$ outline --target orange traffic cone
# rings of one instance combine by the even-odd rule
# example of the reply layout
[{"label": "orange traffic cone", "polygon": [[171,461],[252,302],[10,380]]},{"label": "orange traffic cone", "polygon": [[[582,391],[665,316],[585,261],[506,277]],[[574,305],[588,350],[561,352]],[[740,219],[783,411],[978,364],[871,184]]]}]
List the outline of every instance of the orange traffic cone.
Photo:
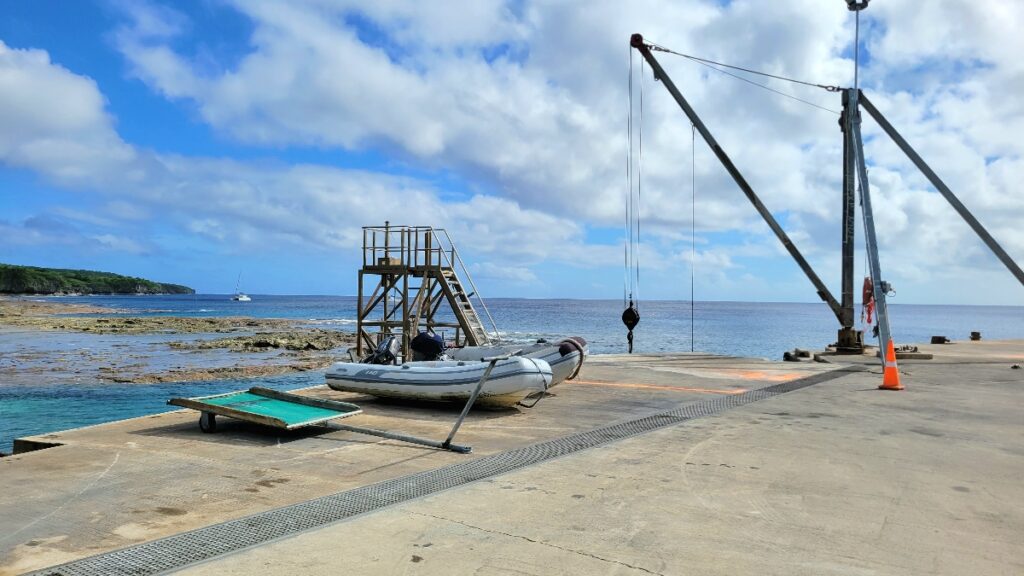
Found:
[{"label": "orange traffic cone", "polygon": [[884,363],[883,376],[883,382],[879,389],[886,390],[903,390],[904,386],[900,382],[899,374],[896,360],[894,344],[891,338],[888,342]]}]

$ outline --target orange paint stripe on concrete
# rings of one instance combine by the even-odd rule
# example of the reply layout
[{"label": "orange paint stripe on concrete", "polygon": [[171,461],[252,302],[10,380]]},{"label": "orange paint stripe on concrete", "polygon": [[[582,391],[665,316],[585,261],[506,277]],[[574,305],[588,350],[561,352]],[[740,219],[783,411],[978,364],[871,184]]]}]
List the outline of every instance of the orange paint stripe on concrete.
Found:
[{"label": "orange paint stripe on concrete", "polygon": [[749,370],[721,368],[723,369],[710,369],[710,371],[743,379],[771,381],[776,382],[784,382],[796,379],[807,375],[808,374],[797,372],[771,372],[756,370]]},{"label": "orange paint stripe on concrete", "polygon": [[625,383],[581,380],[577,379],[568,382],[583,384],[629,388],[636,388],[659,389],[683,392],[732,395],[741,394],[747,391],[746,389],[728,389],[730,390],[699,388],[670,386],[638,383]]}]

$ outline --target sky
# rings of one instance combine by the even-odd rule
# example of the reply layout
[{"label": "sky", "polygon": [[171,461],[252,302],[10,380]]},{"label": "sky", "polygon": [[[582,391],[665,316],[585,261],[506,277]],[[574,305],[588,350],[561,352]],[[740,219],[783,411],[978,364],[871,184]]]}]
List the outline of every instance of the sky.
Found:
[{"label": "sky", "polygon": [[[815,302],[815,290],[703,142],[692,144],[690,122],[627,44],[632,32],[676,51],[824,85],[853,85],[854,17],[842,0],[505,1],[189,0],[166,2],[151,0],[4,0],[0,10],[0,263],[108,271],[187,285],[202,293],[231,293],[240,274],[243,290],[255,294],[355,294],[363,226],[395,223],[447,228],[485,297],[623,298],[630,69],[633,81],[633,165],[639,172],[639,299],[689,299],[692,273],[696,300]],[[1024,262],[1024,115],[1023,4],[1012,0],[875,0],[861,15],[861,88],[1018,263]],[[842,141],[838,125],[840,94],[757,76],[739,75],[818,106],[769,92],[678,56],[657,52],[658,59],[754,189],[837,297],[839,292]],[[897,291],[893,302],[1024,305],[1024,289],[869,117],[863,126],[883,276]],[[862,276],[866,258],[858,225],[857,276]]]}]

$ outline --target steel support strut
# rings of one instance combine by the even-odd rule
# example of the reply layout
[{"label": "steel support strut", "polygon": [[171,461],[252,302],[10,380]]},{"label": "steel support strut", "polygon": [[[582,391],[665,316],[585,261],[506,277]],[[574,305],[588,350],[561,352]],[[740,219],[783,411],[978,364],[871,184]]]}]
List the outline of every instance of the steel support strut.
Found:
[{"label": "steel support strut", "polygon": [[841,324],[843,324],[843,311],[840,305],[765,206],[739,171],[677,88],[653,55],[640,34],[633,34],[631,38],[631,46],[639,51],[652,67],[656,78],[662,82],[730,175],[816,288],[819,296],[831,309]]},{"label": "steel support strut", "polygon": [[866,164],[860,127],[861,119],[857,104],[859,89],[847,89],[853,115],[848,120],[848,125],[851,129],[856,161],[865,233],[865,241],[871,275],[873,280],[873,291],[877,312],[877,324],[879,328],[879,357],[884,371],[886,360],[886,354],[891,336],[886,303],[887,283],[882,280],[869,186]]},{"label": "steel support strut", "polygon": [[854,323],[854,296],[853,289],[855,228],[854,224],[856,215],[855,192],[855,158],[854,147],[851,142],[852,136],[849,126],[856,109],[852,107],[848,93],[843,91],[843,114],[840,121],[843,133],[843,198],[842,221],[842,275],[841,300],[843,315],[841,322],[844,327],[852,327]]},{"label": "steel support strut", "polygon": [[842,313],[836,347],[838,352],[859,353],[863,351],[862,333],[854,328],[854,263],[856,204],[855,182],[856,172],[856,157],[851,124],[856,112],[848,90],[843,90],[842,95],[843,111],[839,122],[843,137],[843,167],[841,251],[842,268],[841,285],[841,305]]},{"label": "steel support strut", "polygon": [[1005,251],[929,166],[864,95],[860,92],[859,97],[860,105],[873,117],[888,135],[945,198],[1022,285],[1024,285],[1024,272]]}]

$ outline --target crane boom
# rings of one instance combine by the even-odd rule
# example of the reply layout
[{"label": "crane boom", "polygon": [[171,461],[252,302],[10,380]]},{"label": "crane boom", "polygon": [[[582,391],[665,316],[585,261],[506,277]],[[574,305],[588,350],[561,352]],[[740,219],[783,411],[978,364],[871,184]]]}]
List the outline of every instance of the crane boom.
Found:
[{"label": "crane boom", "polygon": [[693,124],[724,167],[802,270],[817,290],[818,295],[831,309],[842,326],[844,318],[842,307],[825,285],[760,199],[746,180],[672,81],[653,55],[649,46],[645,43],[641,34],[632,34],[630,43],[633,48],[637,49],[654,70],[656,79],[660,80]]}]

